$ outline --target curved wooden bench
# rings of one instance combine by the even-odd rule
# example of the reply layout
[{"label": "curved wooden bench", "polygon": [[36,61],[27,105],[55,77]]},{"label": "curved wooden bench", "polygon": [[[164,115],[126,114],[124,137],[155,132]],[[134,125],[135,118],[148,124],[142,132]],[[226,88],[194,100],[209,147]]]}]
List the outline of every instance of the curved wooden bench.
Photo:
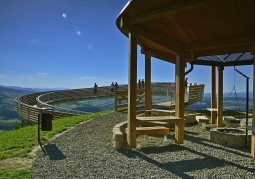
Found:
[{"label": "curved wooden bench", "polygon": [[122,149],[125,147],[123,146],[127,144],[127,138],[125,130],[127,126],[127,121],[126,121],[115,125],[113,129],[113,147],[116,149]]}]

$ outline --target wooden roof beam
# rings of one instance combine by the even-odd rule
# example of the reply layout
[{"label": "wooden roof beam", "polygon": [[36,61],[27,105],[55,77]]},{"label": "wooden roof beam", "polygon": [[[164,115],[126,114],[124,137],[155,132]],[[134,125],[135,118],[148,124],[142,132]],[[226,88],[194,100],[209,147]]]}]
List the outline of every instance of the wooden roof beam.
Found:
[{"label": "wooden roof beam", "polygon": [[194,60],[193,59],[192,64],[199,65],[215,66],[235,66],[248,65],[252,65],[253,63],[253,59],[248,59],[250,60],[233,61],[225,62],[218,62],[206,60]]},{"label": "wooden roof beam", "polygon": [[[152,49],[148,48],[144,49],[142,49],[141,52],[142,54],[146,54],[153,57],[163,60],[167,62],[174,63],[175,65],[176,61],[176,56],[168,53]],[[190,62],[192,61],[191,57],[189,53],[185,53],[185,60],[186,62]]]},{"label": "wooden roof beam", "polygon": [[182,45],[167,37],[143,25],[135,26],[134,26],[130,24],[122,18],[120,18],[119,23],[119,25],[118,25],[120,29],[125,29],[129,30],[136,31],[138,37],[142,37],[144,38],[152,41],[167,48],[172,51],[176,52],[176,54],[181,53],[182,51]]},{"label": "wooden roof beam", "polygon": [[160,9],[146,13],[132,17],[129,19],[129,23],[132,24],[136,24],[147,21],[155,19],[168,15],[175,13],[177,13],[184,10],[196,8],[212,2],[215,2],[215,0],[190,0],[177,4],[173,5]]},{"label": "wooden roof beam", "polygon": [[177,56],[166,53],[155,50],[149,49],[143,50],[142,48],[141,52],[142,54],[146,54],[150,56],[155,58],[160,59],[167,62],[174,63],[175,65],[176,61],[176,57]]},{"label": "wooden roof beam", "polygon": [[253,44],[255,40],[255,36],[249,36],[251,37],[237,38],[224,40],[211,42],[204,43],[200,43],[191,45],[185,45],[183,48],[184,51],[188,50],[189,51],[194,51],[205,50],[217,48],[222,47],[228,47],[241,46],[246,45]]}]

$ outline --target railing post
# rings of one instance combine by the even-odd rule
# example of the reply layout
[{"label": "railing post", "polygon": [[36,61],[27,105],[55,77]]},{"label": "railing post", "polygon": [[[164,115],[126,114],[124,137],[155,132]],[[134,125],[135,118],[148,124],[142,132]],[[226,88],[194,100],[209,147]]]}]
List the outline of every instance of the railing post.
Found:
[{"label": "railing post", "polygon": [[115,103],[114,108],[115,106],[115,110],[116,112],[118,107],[116,106],[118,105],[117,101],[118,97],[117,99],[118,91],[115,91]]}]

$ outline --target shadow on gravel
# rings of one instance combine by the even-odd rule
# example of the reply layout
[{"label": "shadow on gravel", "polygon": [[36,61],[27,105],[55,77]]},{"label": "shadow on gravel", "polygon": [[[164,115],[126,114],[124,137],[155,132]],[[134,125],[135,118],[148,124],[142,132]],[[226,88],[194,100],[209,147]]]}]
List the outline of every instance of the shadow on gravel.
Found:
[{"label": "shadow on gravel", "polygon": [[[241,152],[250,153],[250,148],[233,147],[229,146],[222,146],[211,141],[203,138],[197,137],[197,136],[195,137],[186,133],[186,130],[185,133],[185,140],[190,141],[193,143],[194,143],[205,146],[211,148],[215,149],[216,150],[223,150],[233,154],[241,156],[246,158],[250,158],[251,157],[241,153]],[[231,150],[234,149],[235,149],[235,151]]]},{"label": "shadow on gravel", "polygon": [[41,146],[43,151],[45,155],[48,155],[50,160],[62,160],[66,158],[66,157],[58,148],[55,144],[48,144],[44,146]]},{"label": "shadow on gravel", "polygon": [[[194,177],[193,176],[189,176],[188,172],[193,172],[198,170],[219,168],[228,165],[242,169],[248,172],[254,172],[254,169],[249,168],[236,163],[232,162],[212,156],[211,155],[199,152],[200,151],[193,150],[187,147],[179,145],[174,145],[170,146],[158,147],[153,147],[145,148],[138,151],[132,150],[118,151],[129,158],[138,158],[156,166],[161,169],[165,170],[180,177],[187,179],[194,179]],[[176,157],[180,157],[181,160],[175,159],[174,158],[175,161],[163,163],[153,159],[152,153],[157,154],[163,151],[172,152],[174,156],[174,151],[181,151],[179,150],[189,152],[194,154],[198,157],[197,158],[189,159],[184,159],[183,157],[177,156]],[[173,157],[172,155],[168,157]],[[209,177],[213,177],[211,176],[206,176]]]}]

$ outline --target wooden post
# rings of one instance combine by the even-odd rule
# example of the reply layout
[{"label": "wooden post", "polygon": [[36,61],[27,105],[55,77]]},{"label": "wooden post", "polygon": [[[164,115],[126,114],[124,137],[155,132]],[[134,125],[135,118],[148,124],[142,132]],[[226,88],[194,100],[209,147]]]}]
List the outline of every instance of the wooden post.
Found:
[{"label": "wooden post", "polygon": [[[251,155],[254,159],[255,157],[255,131],[252,131],[252,137],[251,141],[252,139],[251,146]],[[254,62],[253,67],[253,99],[255,99],[255,60],[253,60],[253,64]],[[253,100],[253,113],[252,122],[252,126],[255,126],[255,100]],[[252,53],[255,57],[255,43],[254,43],[251,49],[251,55]]]},{"label": "wooden post", "polygon": [[[217,107],[216,102],[216,83],[215,70],[215,66],[212,66],[211,69],[211,108],[215,108]],[[213,111],[212,109],[211,114],[211,123],[214,124],[216,123],[216,119],[217,111]]]},{"label": "wooden post", "polygon": [[115,108],[115,111],[117,111],[117,109],[118,107],[117,108],[118,103],[117,98],[118,100],[117,96],[118,98],[118,93],[119,92],[115,91],[115,106],[114,104]]},{"label": "wooden post", "polygon": [[[150,110],[151,108],[152,102],[152,98],[151,81],[151,57],[149,55],[145,54],[145,110]],[[151,114],[151,112],[145,112],[145,116],[150,116]]]},{"label": "wooden post", "polygon": [[222,127],[223,111],[223,72],[224,68],[223,66],[219,66],[218,69],[218,112],[217,127]]},{"label": "wooden post", "polygon": [[136,103],[137,83],[137,45],[136,32],[132,32],[129,32],[129,47],[128,66],[128,124],[127,137],[127,141],[129,145],[130,148],[135,148],[136,146]]},{"label": "wooden post", "polygon": [[184,139],[184,118],[183,120],[184,114],[184,107],[185,89],[184,81],[185,73],[185,67],[186,61],[185,63],[185,58],[184,54],[179,54],[176,58],[176,66],[175,64],[176,70],[176,75],[175,80],[176,88],[175,107],[175,116],[183,119],[175,123],[175,135],[176,143],[181,144],[183,143]]}]

